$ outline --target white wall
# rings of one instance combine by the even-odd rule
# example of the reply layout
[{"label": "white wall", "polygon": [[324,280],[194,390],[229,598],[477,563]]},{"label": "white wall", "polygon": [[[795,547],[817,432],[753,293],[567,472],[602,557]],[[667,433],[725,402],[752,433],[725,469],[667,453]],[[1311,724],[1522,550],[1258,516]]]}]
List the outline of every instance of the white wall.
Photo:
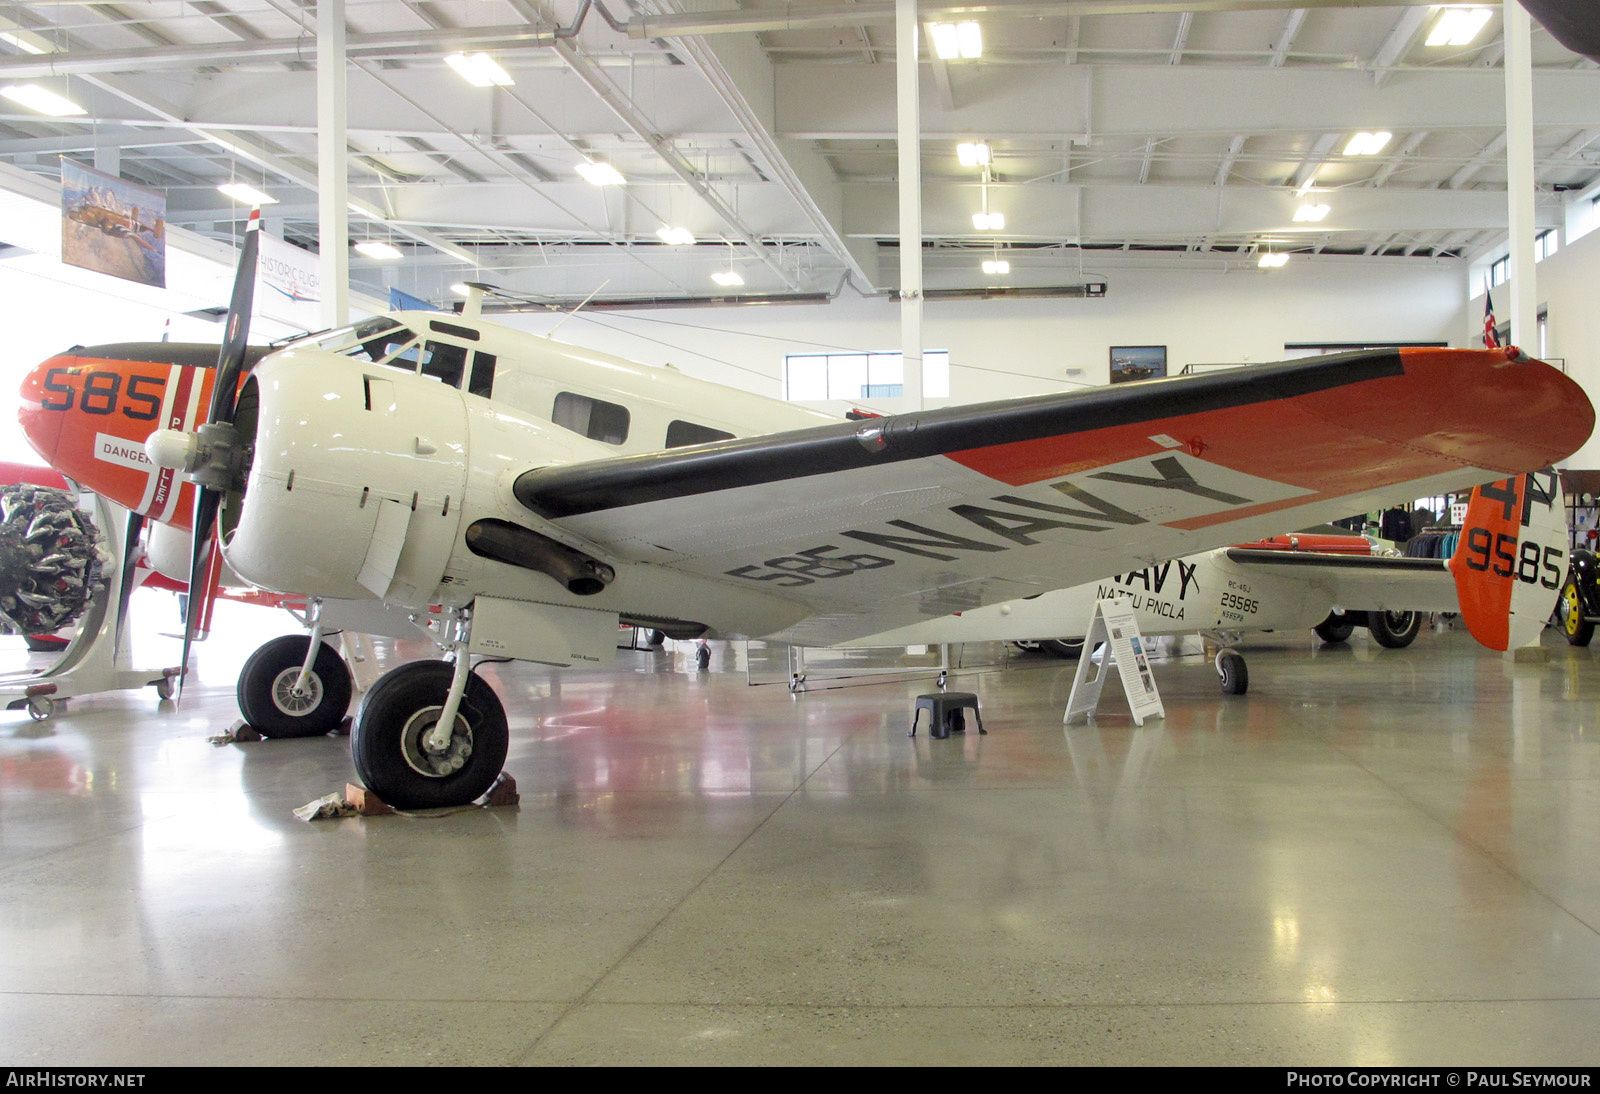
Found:
[{"label": "white wall", "polygon": [[[1534,266],[1538,309],[1548,311],[1548,357],[1565,359],[1568,374],[1580,383],[1593,400],[1600,404],[1600,231],[1585,235]],[[1472,300],[1459,330],[1471,345],[1480,345],[1485,300],[1481,291]],[[1595,436],[1563,465],[1575,469],[1600,469],[1600,435]],[[1510,309],[1511,287],[1509,282],[1494,289],[1492,294],[1502,323]],[[1512,341],[1536,353],[1535,334],[1512,331]]]},{"label": "white wall", "polygon": [[[1463,268],[1459,262],[1354,261],[1330,258],[1320,261],[1293,261],[1281,270],[1183,271],[1154,269],[1109,271],[1107,296],[1100,299],[1000,300],[927,303],[923,342],[926,349],[948,349],[952,356],[951,397],[929,405],[975,402],[1108,382],[1111,345],[1167,345],[1170,374],[1191,363],[1262,362],[1282,360],[1286,342],[1452,341],[1462,346]],[[782,359],[789,353],[896,350],[900,341],[898,305],[885,299],[857,297],[848,292],[828,305],[582,312],[562,324],[556,338],[652,363],[672,363],[689,374],[781,398]],[[541,313],[502,317],[505,322],[542,334],[556,325],[558,317]],[[895,400],[877,400],[877,410],[905,409]]]}]

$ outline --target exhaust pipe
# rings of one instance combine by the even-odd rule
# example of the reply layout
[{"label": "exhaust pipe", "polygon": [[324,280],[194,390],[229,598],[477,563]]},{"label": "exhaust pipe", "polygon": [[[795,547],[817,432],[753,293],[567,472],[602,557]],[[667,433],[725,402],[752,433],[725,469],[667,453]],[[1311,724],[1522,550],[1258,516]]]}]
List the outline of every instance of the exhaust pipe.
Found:
[{"label": "exhaust pipe", "polygon": [[469,526],[465,534],[466,545],[476,555],[551,576],[573,595],[588,596],[601,592],[616,576],[613,568],[545,535],[507,521],[495,519],[481,519]]}]

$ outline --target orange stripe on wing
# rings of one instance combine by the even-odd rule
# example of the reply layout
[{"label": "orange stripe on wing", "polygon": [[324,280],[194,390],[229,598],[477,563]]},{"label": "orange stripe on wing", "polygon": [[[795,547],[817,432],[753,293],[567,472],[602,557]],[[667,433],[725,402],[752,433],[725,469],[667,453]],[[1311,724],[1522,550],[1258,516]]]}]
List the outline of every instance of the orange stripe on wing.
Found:
[{"label": "orange stripe on wing", "polygon": [[[950,459],[1001,482],[1020,486],[1158,452],[1174,443],[1208,461],[1332,497],[1362,493],[1372,488],[1374,468],[1383,468],[1389,481],[1423,478],[1473,465],[1513,472],[1543,465],[1580,446],[1593,428],[1593,412],[1562,415],[1572,387],[1507,360],[1503,352],[1457,350],[1401,350],[1401,375],[1371,378],[1310,393],[1274,398],[1268,392],[1259,402],[1059,436],[950,453]],[[1559,425],[1539,436],[1517,435],[1505,422],[1512,407],[1522,419],[1543,414]],[[1440,429],[1440,411],[1462,424],[1458,429]]]}]

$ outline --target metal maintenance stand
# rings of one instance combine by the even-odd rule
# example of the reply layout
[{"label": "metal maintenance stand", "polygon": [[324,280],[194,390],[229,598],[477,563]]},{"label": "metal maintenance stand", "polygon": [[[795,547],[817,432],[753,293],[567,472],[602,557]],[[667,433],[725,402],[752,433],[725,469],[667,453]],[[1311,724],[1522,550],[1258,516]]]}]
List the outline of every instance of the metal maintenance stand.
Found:
[{"label": "metal maintenance stand", "polygon": [[9,710],[24,709],[38,722],[50,717],[60,702],[76,696],[154,685],[162,700],[172,697],[181,668],[133,670],[124,634],[128,599],[138,578],[126,548],[138,535],[139,519],[95,494],[93,513],[110,557],[102,566],[105,584],[79,622],[79,629],[55,663],[45,670],[0,675],[0,701]]}]

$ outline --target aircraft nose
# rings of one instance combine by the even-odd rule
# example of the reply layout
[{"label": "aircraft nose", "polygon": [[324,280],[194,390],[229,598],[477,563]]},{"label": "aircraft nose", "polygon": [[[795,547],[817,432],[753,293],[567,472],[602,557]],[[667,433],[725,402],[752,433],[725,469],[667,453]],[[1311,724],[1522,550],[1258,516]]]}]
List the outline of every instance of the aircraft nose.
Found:
[{"label": "aircraft nose", "polygon": [[19,423],[26,438],[31,446],[45,462],[53,466],[60,443],[64,417],[60,391],[51,391],[51,374],[65,367],[60,358],[52,358],[29,372],[22,382],[19,401]]}]

